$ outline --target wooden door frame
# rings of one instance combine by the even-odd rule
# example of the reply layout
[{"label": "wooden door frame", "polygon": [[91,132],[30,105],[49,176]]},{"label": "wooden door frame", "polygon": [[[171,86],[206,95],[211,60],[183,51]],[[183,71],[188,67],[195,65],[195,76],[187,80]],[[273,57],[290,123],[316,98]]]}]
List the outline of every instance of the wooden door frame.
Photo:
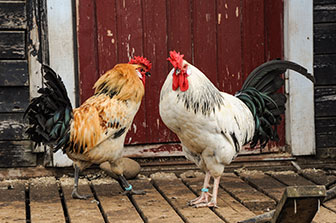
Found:
[{"label": "wooden door frame", "polygon": [[[47,37],[47,29],[46,8],[45,1],[39,0],[31,0],[26,2],[27,18],[27,58],[28,62],[29,84],[29,90],[30,100],[35,97],[39,96],[38,90],[43,86],[43,79],[41,69],[41,64],[49,64],[48,42]],[[32,153],[42,153],[46,151],[46,147],[41,145],[39,146],[34,146],[32,141]]]},{"label": "wooden door frame", "polygon": [[[77,70],[77,62],[76,35],[74,27],[76,27],[74,13],[75,5],[74,0],[47,0],[47,10],[48,32],[49,56],[49,64],[61,77],[65,85],[71,102],[73,107],[78,107],[78,102],[77,77],[78,77]],[[56,153],[52,154],[52,166],[58,167],[71,166],[72,162],[60,149]]]},{"label": "wooden door frame", "polygon": [[[76,22],[75,17],[76,7],[75,0],[47,0],[48,16],[48,20],[50,64],[62,77],[68,90],[69,96],[74,106],[79,104],[78,96],[80,92],[76,89],[77,71],[77,62],[76,35]],[[286,142],[291,148],[293,155],[306,155],[315,154],[315,140],[314,117],[314,104],[313,87],[309,81],[296,78],[297,75],[290,75],[286,83],[286,93],[290,92],[286,114]],[[299,0],[284,0],[284,41],[285,59],[297,62],[308,68],[309,72],[313,73],[313,9],[313,0],[309,0],[304,4]],[[162,146],[166,147],[167,145],[158,145],[132,146],[127,149],[125,156],[135,154],[149,156],[157,156],[158,152],[162,151]],[[68,166],[72,164],[63,154],[54,154],[53,159],[54,166]],[[175,156],[182,155],[180,151],[173,149],[170,153],[165,155]],[[41,80],[40,74],[31,73],[31,80]],[[61,33],[58,28],[58,21],[62,21],[63,27]],[[59,43],[60,38],[68,44],[63,45]],[[31,92],[36,92],[35,86],[33,84]],[[293,26],[301,29],[294,32]],[[290,86],[296,86],[291,89]]]},{"label": "wooden door frame", "polygon": [[[286,118],[286,142],[291,148],[292,155],[313,155],[316,153],[315,134],[314,109],[314,85],[306,78],[296,74],[294,71],[287,71],[286,92],[289,96],[289,100],[287,101]],[[304,1],[298,0],[284,0],[284,51],[285,59],[296,62],[307,68],[310,73],[313,74],[313,0],[308,0]]]}]

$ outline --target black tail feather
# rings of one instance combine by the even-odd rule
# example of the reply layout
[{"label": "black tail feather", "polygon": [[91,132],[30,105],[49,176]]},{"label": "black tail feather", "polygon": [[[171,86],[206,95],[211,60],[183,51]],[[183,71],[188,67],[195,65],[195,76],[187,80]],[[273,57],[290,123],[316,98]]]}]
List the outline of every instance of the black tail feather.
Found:
[{"label": "black tail feather", "polygon": [[246,104],[253,114],[255,121],[255,134],[251,141],[251,147],[253,148],[259,143],[261,147],[265,147],[269,140],[277,141],[279,137],[277,133],[277,125],[279,125],[281,121],[281,116],[285,111],[286,96],[283,94],[278,92],[285,82],[282,74],[288,69],[294,70],[307,78],[315,84],[315,78],[303,67],[293,62],[281,60],[274,60],[265,63],[254,69],[249,75],[245,81],[241,90],[235,95]]},{"label": "black tail feather", "polygon": [[295,71],[301,74],[310,80],[315,84],[315,80],[313,76],[309,73],[308,73],[307,69],[293,62],[282,60],[273,60],[265,63],[254,69],[249,75],[245,81],[243,85],[242,90],[246,89],[248,87],[254,87],[258,90],[261,90],[255,87],[258,85],[256,84],[266,82],[265,79],[267,79],[273,72],[275,77],[278,76],[283,73],[287,70],[290,69]]},{"label": "black tail feather", "polygon": [[43,64],[42,68],[42,72],[44,75],[45,87],[38,90],[41,95],[38,97],[32,99],[24,114],[24,118],[28,118],[29,127],[26,131],[30,139],[38,145],[42,143],[51,146],[56,145],[55,151],[65,146],[69,140],[70,121],[72,118],[72,108],[71,103],[67,95],[66,89],[59,75],[58,75],[49,67]]}]

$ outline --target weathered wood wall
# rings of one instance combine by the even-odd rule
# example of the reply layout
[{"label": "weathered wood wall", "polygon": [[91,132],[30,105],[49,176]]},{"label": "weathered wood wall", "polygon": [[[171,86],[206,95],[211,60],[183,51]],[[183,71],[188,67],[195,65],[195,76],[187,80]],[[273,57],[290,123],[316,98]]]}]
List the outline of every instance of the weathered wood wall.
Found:
[{"label": "weathered wood wall", "polygon": [[314,0],[314,71],[317,82],[315,86],[315,108],[316,140],[316,144],[318,151],[324,148],[329,148],[336,147],[336,0]]},{"label": "weathered wood wall", "polygon": [[4,1],[0,0],[0,167],[36,166],[36,155],[31,153],[31,143],[24,134],[25,127],[22,119],[23,113],[29,102],[29,84],[28,63],[26,50],[27,48],[27,6],[25,1]]}]

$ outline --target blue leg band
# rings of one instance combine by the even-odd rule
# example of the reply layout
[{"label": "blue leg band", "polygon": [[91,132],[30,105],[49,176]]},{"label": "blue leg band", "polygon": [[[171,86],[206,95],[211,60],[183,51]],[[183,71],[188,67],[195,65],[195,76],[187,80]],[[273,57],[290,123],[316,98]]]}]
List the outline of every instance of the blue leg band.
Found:
[{"label": "blue leg band", "polygon": [[202,188],[201,191],[204,192],[208,192],[209,191],[208,188]]},{"label": "blue leg band", "polygon": [[133,190],[132,189],[132,185],[128,185],[130,186],[124,189],[127,191]]}]

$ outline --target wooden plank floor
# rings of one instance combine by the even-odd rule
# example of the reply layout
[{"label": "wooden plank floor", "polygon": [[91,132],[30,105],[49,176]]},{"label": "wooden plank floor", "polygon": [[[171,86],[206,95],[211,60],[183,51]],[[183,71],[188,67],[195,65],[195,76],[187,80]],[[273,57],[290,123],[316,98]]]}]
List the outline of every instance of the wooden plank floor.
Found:
[{"label": "wooden plank floor", "polygon": [[[213,209],[207,208],[195,208],[188,206],[187,202],[200,194],[200,188],[202,187],[204,174],[196,171],[191,171],[178,175],[172,172],[168,173],[155,173],[147,177],[143,176],[130,182],[136,190],[145,190],[146,195],[127,196],[122,194],[122,189],[117,181],[106,177],[100,177],[96,179],[79,179],[79,193],[92,196],[86,200],[75,200],[70,197],[73,187],[73,178],[65,177],[58,179],[51,177],[34,178],[27,180],[12,180],[0,181],[0,222],[79,222],[119,222],[123,223],[144,222],[191,222],[217,222],[234,223],[274,209],[279,201],[286,186],[299,185],[324,185],[328,188],[335,186],[336,180],[335,171],[306,169],[299,172],[289,171],[271,171],[265,172],[240,169],[232,173],[225,173],[221,180],[218,198],[218,208]],[[315,223],[336,223],[336,198],[322,204],[313,221]]]},{"label": "wooden plank floor", "polygon": [[37,178],[32,180],[30,184],[30,209],[31,221],[35,223],[36,222],[40,223],[45,222],[59,223],[65,221],[65,219],[61,202],[61,199],[59,195],[58,186],[55,178],[51,177],[45,177],[43,178]]},{"label": "wooden plank floor", "polygon": [[26,181],[17,180],[19,181],[13,180],[15,181],[4,181],[0,182],[0,222],[26,222],[26,218],[25,197],[25,187]]},{"label": "wooden plank floor", "polygon": [[89,222],[102,222],[104,221],[103,217],[100,212],[97,202],[93,202],[93,195],[90,188],[88,181],[85,179],[80,179],[79,182],[78,191],[83,195],[92,196],[92,199],[82,200],[78,200],[72,199],[71,195],[73,188],[73,179],[69,178],[60,178],[60,188],[62,188],[63,194],[63,198],[65,201],[67,213],[66,216],[66,220],[70,221],[74,223],[81,223],[86,221]]}]

